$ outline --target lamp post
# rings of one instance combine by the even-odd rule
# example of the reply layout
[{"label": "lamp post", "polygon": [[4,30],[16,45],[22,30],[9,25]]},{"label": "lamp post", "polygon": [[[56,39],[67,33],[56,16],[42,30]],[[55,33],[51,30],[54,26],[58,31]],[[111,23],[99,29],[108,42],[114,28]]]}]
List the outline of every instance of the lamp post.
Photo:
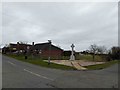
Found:
[{"label": "lamp post", "polygon": [[34,57],[34,42],[32,42],[32,60]]},{"label": "lamp post", "polygon": [[49,44],[49,53],[48,62],[48,66],[50,63],[50,58],[51,54],[50,56],[51,52],[51,40],[48,40]]},{"label": "lamp post", "polygon": [[17,55],[19,55],[20,50],[20,46],[18,41],[17,43],[17,53],[18,51]]}]

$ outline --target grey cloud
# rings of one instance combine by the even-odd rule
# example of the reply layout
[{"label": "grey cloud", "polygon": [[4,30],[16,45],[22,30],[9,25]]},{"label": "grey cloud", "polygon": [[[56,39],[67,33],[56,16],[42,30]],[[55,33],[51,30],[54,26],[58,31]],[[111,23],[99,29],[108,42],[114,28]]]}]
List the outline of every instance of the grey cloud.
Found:
[{"label": "grey cloud", "polygon": [[37,42],[42,42],[46,41],[50,38],[52,40],[54,44],[59,45],[63,48],[66,49],[70,49],[70,44],[75,43],[77,51],[87,49],[90,45],[91,44],[95,43],[103,45],[110,47],[117,44],[118,31],[117,28],[118,27],[117,22],[118,17],[117,16],[117,3],[108,3],[110,2],[104,3],[100,3],[96,2],[92,3],[67,3],[63,2],[61,3],[57,3],[53,2],[53,3],[46,2],[46,3],[42,2],[36,3],[28,3],[22,2],[24,3],[4,3],[3,6],[3,43],[15,42],[20,40],[24,40],[30,42],[34,41]]}]

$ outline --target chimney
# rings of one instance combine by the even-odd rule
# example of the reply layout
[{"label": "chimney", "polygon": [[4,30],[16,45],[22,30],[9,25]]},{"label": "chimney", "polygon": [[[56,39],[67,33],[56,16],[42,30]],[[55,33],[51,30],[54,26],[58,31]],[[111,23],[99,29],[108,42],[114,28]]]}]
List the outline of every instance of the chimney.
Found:
[{"label": "chimney", "polygon": [[17,42],[17,45],[19,45],[19,42]]},{"label": "chimney", "polygon": [[32,42],[32,46],[34,46],[34,42]]},{"label": "chimney", "polygon": [[32,42],[32,50],[34,50],[34,42]]},{"label": "chimney", "polygon": [[17,50],[19,55],[19,48],[20,50],[19,46],[19,42],[17,42]]},{"label": "chimney", "polygon": [[47,40],[49,41],[47,42],[51,44],[52,43],[51,40]]}]

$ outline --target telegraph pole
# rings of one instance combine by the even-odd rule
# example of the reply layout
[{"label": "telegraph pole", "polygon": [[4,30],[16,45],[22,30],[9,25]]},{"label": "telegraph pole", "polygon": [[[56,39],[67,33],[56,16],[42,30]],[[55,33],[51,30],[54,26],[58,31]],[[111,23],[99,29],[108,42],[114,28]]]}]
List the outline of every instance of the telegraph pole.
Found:
[{"label": "telegraph pole", "polygon": [[48,61],[48,65],[50,65],[50,61],[51,55],[51,40],[48,40],[49,44],[49,54]]}]

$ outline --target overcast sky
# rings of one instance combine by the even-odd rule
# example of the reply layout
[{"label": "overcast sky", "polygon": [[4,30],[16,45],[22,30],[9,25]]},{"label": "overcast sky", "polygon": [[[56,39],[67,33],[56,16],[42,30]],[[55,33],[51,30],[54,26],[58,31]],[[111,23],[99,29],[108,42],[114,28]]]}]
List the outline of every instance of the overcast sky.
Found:
[{"label": "overcast sky", "polygon": [[36,43],[40,42],[41,43],[47,42],[48,39],[51,39],[53,44],[59,46],[64,50],[68,50],[72,49],[70,47],[72,43],[74,43],[76,52],[77,51],[79,51],[88,49],[91,44],[103,45],[109,48],[113,46],[117,46],[118,44],[118,3],[116,2],[73,2],[55,2],[25,2],[13,2],[6,2],[2,4],[2,28],[3,32],[2,33],[2,42],[3,44],[7,44],[11,42],[15,43],[18,41],[27,41],[28,43],[32,43],[33,41]]}]

